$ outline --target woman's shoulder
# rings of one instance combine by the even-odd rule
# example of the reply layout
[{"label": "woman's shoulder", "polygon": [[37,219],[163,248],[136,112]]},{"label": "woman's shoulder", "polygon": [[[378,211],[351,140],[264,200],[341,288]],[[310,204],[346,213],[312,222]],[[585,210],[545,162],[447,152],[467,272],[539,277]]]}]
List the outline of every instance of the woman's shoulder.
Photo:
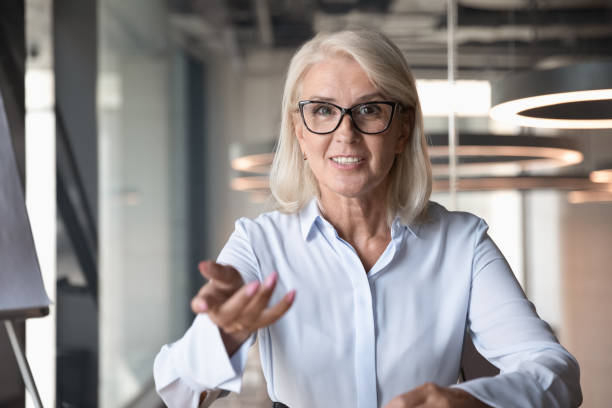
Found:
[{"label": "woman's shoulder", "polygon": [[235,226],[237,230],[241,229],[249,235],[256,233],[267,233],[283,231],[284,232],[289,232],[293,228],[299,226],[299,213],[284,213],[277,210],[272,210],[260,214],[253,218],[246,217],[242,217],[236,220]]},{"label": "woman's shoulder", "polygon": [[450,210],[441,204],[431,201],[428,204],[427,210],[420,223],[419,228],[424,229],[430,228],[439,229],[458,229],[462,230],[467,229],[474,229],[484,222],[480,217],[470,212]]}]

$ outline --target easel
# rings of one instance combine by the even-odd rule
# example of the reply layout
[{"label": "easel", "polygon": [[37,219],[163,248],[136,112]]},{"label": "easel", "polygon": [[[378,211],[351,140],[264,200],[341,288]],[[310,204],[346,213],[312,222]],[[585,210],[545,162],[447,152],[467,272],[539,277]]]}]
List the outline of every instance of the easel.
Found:
[{"label": "easel", "polygon": [[4,324],[6,328],[10,342],[18,364],[26,388],[30,393],[36,408],[42,408],[43,406],[34,380],[27,360],[24,352],[21,347],[14,328],[12,320],[4,320]]},{"label": "easel", "polygon": [[30,393],[36,408],[42,408],[42,403],[28,363],[15,331],[13,322],[17,320],[44,316],[48,314],[50,301],[46,295],[25,204],[23,189],[19,176],[1,91],[0,94],[0,196],[2,200],[0,207],[0,257],[5,265],[10,265],[10,268],[0,268],[0,320],[4,321],[8,336],[26,387]]}]

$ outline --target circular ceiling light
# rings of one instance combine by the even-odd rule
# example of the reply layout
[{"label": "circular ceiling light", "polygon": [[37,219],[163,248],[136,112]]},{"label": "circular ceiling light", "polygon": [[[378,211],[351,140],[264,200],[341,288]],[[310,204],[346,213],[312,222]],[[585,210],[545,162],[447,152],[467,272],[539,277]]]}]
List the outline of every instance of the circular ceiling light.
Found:
[{"label": "circular ceiling light", "polygon": [[231,167],[235,170],[242,172],[265,174],[269,173],[274,154],[272,153],[275,149],[275,145],[274,142],[259,142],[261,143],[245,144],[234,144],[230,145],[230,153]]},{"label": "circular ceiling light", "polygon": [[[583,154],[577,150],[569,140],[556,137],[512,136],[473,134],[460,134],[459,139],[459,145],[455,148],[458,156],[459,170],[462,176],[511,176],[530,171],[548,170],[580,163],[583,159]],[[273,143],[259,143],[251,146],[235,145],[231,147],[231,167],[235,170],[247,173],[268,174],[273,158]],[[434,134],[429,136],[429,152],[435,177],[444,177],[448,175],[448,134]]]},{"label": "circular ceiling light", "polygon": [[270,167],[273,159],[274,153],[262,153],[260,154],[255,154],[247,155],[235,158],[231,162],[231,167],[235,170],[245,172],[258,173],[265,174],[269,173]]},{"label": "circular ceiling light", "polygon": [[[583,154],[574,148],[573,144],[567,139],[555,137],[520,136],[487,135],[479,134],[460,134],[456,152],[458,159],[458,168],[461,176],[515,176],[525,172],[547,170],[577,164],[583,161]],[[444,177],[448,175],[448,134],[434,134],[429,137],[429,149],[434,177]]]},{"label": "circular ceiling light", "polygon": [[592,182],[599,183],[612,183],[612,165],[611,165],[604,168],[590,172],[590,179]]},{"label": "circular ceiling light", "polygon": [[[457,191],[484,191],[507,190],[545,190],[549,189],[558,190],[573,190],[592,189],[596,186],[585,177],[564,177],[527,176],[523,177],[488,177],[470,178],[458,179]],[[433,186],[433,192],[442,192],[450,190],[448,180],[435,180]]]},{"label": "circular ceiling light", "polygon": [[603,190],[583,190],[579,191],[572,191],[567,194],[567,201],[573,204],[596,203],[601,203],[612,202],[612,190],[608,191]]},{"label": "circular ceiling light", "polygon": [[237,177],[232,179],[230,183],[230,187],[234,190],[238,191],[257,192],[269,192],[269,178],[266,176],[244,176],[242,177]]},{"label": "circular ceiling light", "polygon": [[557,68],[531,71],[513,75],[492,84],[492,107],[489,113],[492,119],[520,126],[551,128],[580,129],[593,129],[612,128],[612,61],[598,61],[594,62],[575,64]]}]

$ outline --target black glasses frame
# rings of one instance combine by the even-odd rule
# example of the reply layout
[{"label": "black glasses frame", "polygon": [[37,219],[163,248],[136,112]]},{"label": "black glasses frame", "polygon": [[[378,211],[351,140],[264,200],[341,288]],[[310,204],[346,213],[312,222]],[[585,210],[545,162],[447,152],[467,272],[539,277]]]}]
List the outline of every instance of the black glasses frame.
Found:
[{"label": "black glasses frame", "polygon": [[[396,108],[399,104],[397,102],[387,101],[375,101],[359,103],[349,108],[344,108],[333,103],[325,101],[311,100],[303,100],[298,102],[299,111],[303,122],[307,129],[312,133],[322,135],[333,133],[340,125],[345,115],[349,116],[354,127],[361,133],[370,135],[383,133],[388,129],[393,119]],[[353,110],[361,106],[370,104],[383,104],[391,106],[392,108],[391,114],[388,122],[384,129],[378,132],[366,132],[359,128],[353,117]],[[316,132],[311,129],[306,122],[303,109],[305,105],[310,104],[311,103],[318,103],[327,104],[336,107],[341,111],[341,115],[336,126],[331,130],[327,132]]]}]

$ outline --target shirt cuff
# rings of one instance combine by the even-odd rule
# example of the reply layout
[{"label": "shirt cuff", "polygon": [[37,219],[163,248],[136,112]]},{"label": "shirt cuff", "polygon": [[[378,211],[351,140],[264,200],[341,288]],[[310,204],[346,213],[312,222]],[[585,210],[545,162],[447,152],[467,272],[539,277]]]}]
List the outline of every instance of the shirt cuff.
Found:
[{"label": "shirt cuff", "polygon": [[483,377],[452,385],[453,388],[459,388],[469,393],[483,402],[494,408],[522,408],[526,407],[543,408],[556,408],[558,405],[550,405],[543,391],[536,382],[531,380],[528,374],[521,372],[514,372],[501,374],[491,377]]},{"label": "shirt cuff", "polygon": [[199,404],[200,394],[191,388],[184,382],[178,376],[175,369],[171,363],[168,346],[164,346],[155,359],[154,366],[154,373],[157,392],[168,408],[189,407],[196,408]]},{"label": "shirt cuff", "polygon": [[235,392],[240,392],[242,380],[242,373],[244,369],[249,346],[252,344],[254,335],[250,337],[230,359],[226,350],[218,328],[206,314],[199,314],[185,336],[174,345],[177,349],[173,356],[174,365],[178,368],[179,375],[195,390],[200,390],[221,388]]},{"label": "shirt cuff", "polygon": [[200,314],[195,319],[192,325],[181,339],[172,344],[163,346],[155,361],[154,368],[157,391],[168,406],[184,406],[197,407],[199,403],[199,397],[202,391],[209,390],[222,389],[239,393],[242,382],[242,377],[248,354],[248,349],[253,343],[255,338],[254,334],[237,350],[231,358],[228,356],[218,328],[206,314]]}]

